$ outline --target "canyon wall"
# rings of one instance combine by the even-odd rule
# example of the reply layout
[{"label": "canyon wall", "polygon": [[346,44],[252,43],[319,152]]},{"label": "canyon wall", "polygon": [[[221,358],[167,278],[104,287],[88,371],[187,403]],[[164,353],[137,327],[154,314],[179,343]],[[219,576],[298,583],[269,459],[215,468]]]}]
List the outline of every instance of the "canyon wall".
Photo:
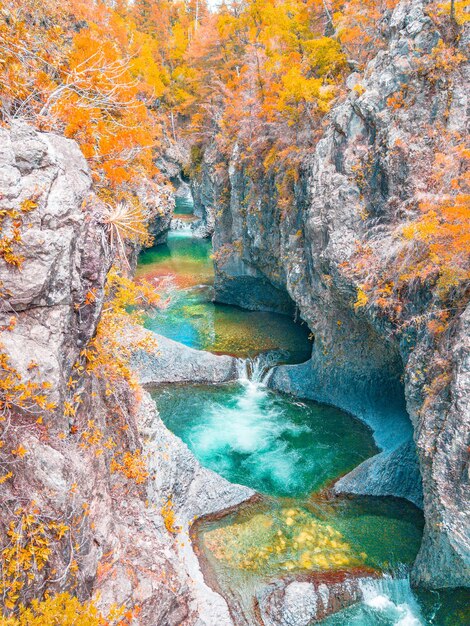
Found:
[{"label": "canyon wall", "polygon": [[[106,610],[114,603],[138,609],[137,624],[146,625],[233,624],[225,601],[205,585],[187,532],[193,518],[235,505],[253,494],[249,489],[232,485],[220,477],[201,468],[186,446],[164,427],[147,392],[123,379],[108,380],[86,369],[84,355],[96,330],[105,298],[104,287],[112,256],[104,217],[105,209],[93,190],[90,170],[76,143],[56,135],[37,132],[25,124],[15,123],[10,130],[0,129],[0,193],[2,209],[1,254],[0,345],[2,397],[0,468],[0,550],[8,550],[15,530],[29,523],[29,532],[16,537],[18,555],[30,552],[29,536],[39,537],[36,549],[46,549],[42,566],[35,559],[29,569],[10,570],[8,559],[2,560],[1,590],[4,608],[42,596],[45,589],[54,592],[68,591],[84,600],[99,592],[98,606]],[[147,201],[156,209],[165,198],[152,198],[147,185]],[[143,471],[138,459],[146,459],[148,476]]]},{"label": "canyon wall", "polygon": [[[436,81],[429,77],[429,60],[438,41],[456,37],[453,29],[440,30],[426,14],[426,3],[419,0],[405,0],[396,7],[388,25],[389,43],[368,65],[363,75],[353,74],[348,79],[349,94],[331,111],[324,134],[301,168],[290,208],[281,212],[277,203],[276,174],[267,173],[263,180],[252,180],[245,170],[236,145],[230,162],[223,167],[212,157],[199,160],[198,185],[204,187],[215,229],[216,300],[252,308],[290,312],[294,305],[315,336],[311,361],[303,365],[277,367],[269,382],[275,388],[342,407],[369,423],[384,453],[368,461],[338,483],[337,489],[353,492],[404,496],[424,509],[426,523],[422,547],[413,570],[413,583],[438,587],[468,585],[470,581],[469,496],[467,447],[470,417],[470,381],[468,321],[470,310],[460,306],[450,321],[445,356],[425,326],[418,331],[409,321],[425,314],[433,294],[417,290],[400,323],[373,305],[355,305],[362,284],[375,268],[365,266],[360,277],[349,270],[357,263],[359,244],[371,251],[370,263],[383,267],[393,262],[400,249],[400,226],[419,215],[418,205],[428,191],[436,148],[435,128],[466,136],[469,76],[467,63],[455,63]],[[468,32],[462,31],[458,45],[462,52],[468,42]],[[435,385],[444,373],[447,384]]]}]

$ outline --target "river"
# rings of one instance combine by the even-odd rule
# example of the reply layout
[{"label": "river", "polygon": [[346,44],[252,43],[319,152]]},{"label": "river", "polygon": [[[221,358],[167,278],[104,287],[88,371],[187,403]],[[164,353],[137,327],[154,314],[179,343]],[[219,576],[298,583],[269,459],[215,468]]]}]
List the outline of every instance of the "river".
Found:
[{"label": "river", "polygon": [[362,602],[322,621],[329,625],[414,625],[429,624],[457,626],[470,623],[465,592],[415,593],[410,587],[406,573],[418,553],[424,521],[421,511],[405,500],[393,498],[353,497],[333,497],[328,489],[335,480],[378,451],[372,431],[359,420],[333,407],[285,396],[268,389],[269,365],[275,362],[299,363],[308,359],[310,351],[309,329],[287,316],[245,310],[213,303],[213,268],[210,242],[191,237],[191,204],[179,200],[176,212],[183,222],[181,229],[170,232],[167,243],[145,251],[141,255],[136,276],[152,280],[169,304],[146,319],[146,327],[191,347],[244,358],[247,364],[238,382],[222,385],[161,386],[152,393],[164,423],[187,444],[201,463],[233,482],[250,486],[260,494],[258,499],[218,519],[207,519],[197,524],[195,535],[200,551],[200,559],[209,582],[225,596],[241,624],[256,624],[252,599],[273,579],[311,575],[332,576],[340,571],[359,576],[371,573],[385,577],[365,583]]}]

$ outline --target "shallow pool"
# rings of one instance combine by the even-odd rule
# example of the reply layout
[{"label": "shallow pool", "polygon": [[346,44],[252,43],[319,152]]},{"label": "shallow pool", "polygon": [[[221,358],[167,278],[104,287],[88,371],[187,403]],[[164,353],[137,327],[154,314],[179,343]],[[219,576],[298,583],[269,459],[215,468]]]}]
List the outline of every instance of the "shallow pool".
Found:
[{"label": "shallow pool", "polygon": [[286,352],[286,362],[304,362],[310,357],[311,343],[307,326],[296,322],[288,316],[265,312],[247,311],[234,306],[217,304],[212,301],[214,294],[212,286],[214,274],[211,256],[212,248],[210,241],[193,238],[189,227],[170,232],[167,243],[141,252],[136,275],[138,279],[142,277],[154,283],[164,299],[169,298],[169,305],[146,319],[145,326],[149,329],[194,348],[206,350],[220,354],[230,354],[241,357],[252,357],[266,350],[280,349]]}]

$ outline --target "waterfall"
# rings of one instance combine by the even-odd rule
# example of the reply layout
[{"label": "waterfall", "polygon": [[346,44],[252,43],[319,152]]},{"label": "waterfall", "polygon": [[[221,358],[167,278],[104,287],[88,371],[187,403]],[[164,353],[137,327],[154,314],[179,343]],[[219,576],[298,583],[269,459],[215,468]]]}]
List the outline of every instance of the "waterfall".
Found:
[{"label": "waterfall", "polygon": [[172,236],[192,237],[193,233],[191,226],[191,222],[186,222],[179,218],[172,218],[170,225],[170,229]]},{"label": "waterfall", "polygon": [[372,616],[383,617],[388,620],[395,626],[420,626],[426,623],[423,618],[418,603],[413,594],[408,577],[402,578],[394,578],[387,575],[380,579],[364,581],[361,585],[361,590],[363,594],[363,602],[366,612]]},{"label": "waterfall", "polygon": [[403,576],[403,572],[397,571],[397,578],[390,575],[385,575],[381,578],[360,580],[359,584],[363,599],[358,603],[344,610],[330,616],[321,622],[325,626],[371,626],[375,625],[390,626],[423,626],[429,623],[423,616],[419,604],[412,591],[408,576]]},{"label": "waterfall", "polygon": [[273,367],[287,360],[289,355],[286,351],[278,350],[271,350],[260,354],[253,358],[239,359],[238,370],[240,383],[249,381],[253,383],[257,383],[265,386],[272,374]]}]

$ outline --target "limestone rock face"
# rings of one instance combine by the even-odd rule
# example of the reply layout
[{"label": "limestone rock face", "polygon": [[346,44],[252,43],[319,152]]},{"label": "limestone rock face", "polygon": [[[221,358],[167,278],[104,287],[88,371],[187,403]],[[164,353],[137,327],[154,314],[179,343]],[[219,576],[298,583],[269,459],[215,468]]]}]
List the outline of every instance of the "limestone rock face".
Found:
[{"label": "limestone rock face", "polygon": [[[35,510],[45,526],[55,520],[68,527],[62,540],[49,538],[51,551],[46,564],[29,584],[20,589],[20,600],[25,602],[44,593],[69,590],[83,601],[99,591],[99,605],[106,610],[114,603],[141,607],[136,623],[142,626],[231,626],[233,622],[224,599],[205,585],[188,532],[194,517],[228,508],[252,496],[252,490],[232,484],[200,466],[187,447],[165,428],[148,393],[120,379],[111,381],[73,367],[95,333],[103,302],[105,281],[111,260],[107,234],[101,222],[101,204],[93,192],[90,171],[76,143],[55,135],[37,132],[23,123],[8,129],[0,128],[0,200],[2,210],[21,215],[20,240],[13,243],[14,258],[0,258],[0,352],[24,382],[47,383],[43,393],[57,406],[54,411],[45,410],[39,417],[26,408],[12,410],[0,424],[2,447],[0,458],[1,477],[11,469],[0,490],[0,550],[8,543],[7,529],[21,518],[21,511]],[[146,458],[149,476],[142,483],[125,470],[125,454]],[[13,231],[12,218],[3,219],[1,236],[7,238]],[[223,360],[224,377],[233,369],[234,359]],[[183,356],[171,362],[182,366],[189,359]],[[210,362],[198,366],[208,373]],[[21,442],[22,452],[15,456],[14,451]],[[21,268],[9,261],[22,259]],[[9,373],[2,368],[2,379]]]},{"label": "limestone rock face", "polygon": [[[469,83],[469,64],[457,64],[437,88],[418,67],[421,61],[431,52],[442,34],[426,13],[426,3],[420,0],[402,0],[390,17],[388,45],[369,62],[362,77],[355,75],[348,82],[350,93],[331,110],[324,134],[301,168],[293,205],[282,216],[276,201],[276,174],[254,183],[238,162],[236,147],[219,186],[229,189],[228,200],[218,192],[215,233],[216,299],[244,306],[243,293],[250,308],[272,308],[273,294],[277,289],[279,310],[292,300],[315,336],[311,360],[304,365],[276,367],[268,383],[275,388],[339,406],[369,423],[384,453],[341,482],[355,493],[394,493],[420,504],[420,473],[423,483],[426,524],[422,548],[413,571],[413,583],[440,587],[470,584],[469,481],[464,465],[470,421],[468,375],[468,313],[457,312],[446,350],[453,357],[446,367],[447,384],[431,398],[427,392],[437,374],[431,363],[439,362],[441,354],[426,329],[416,332],[396,325],[394,318],[372,306],[353,308],[362,282],[344,268],[354,266],[359,242],[368,247],[378,266],[387,267],[399,252],[399,228],[419,214],[419,201],[428,194],[436,145],[428,129],[441,126],[464,137],[466,133]],[[431,294],[417,292],[406,313],[409,319],[426,314]],[[389,106],[388,99],[404,91],[411,95],[404,106]],[[462,53],[468,43],[468,29],[460,34],[459,45]],[[414,457],[410,436],[414,437],[419,462]],[[400,478],[406,472],[406,486]]]},{"label": "limestone rock face", "polygon": [[202,162],[196,164],[196,170],[191,179],[191,191],[194,203],[194,215],[200,219],[192,225],[195,236],[203,238],[212,236],[214,229],[216,204],[218,203],[218,195],[221,191],[220,184],[220,176],[214,167],[217,159],[217,152],[210,148],[205,153],[202,158]]},{"label": "limestone rock face", "polygon": [[384,496],[391,495],[406,498],[417,506],[423,508],[422,484],[414,441],[409,440],[390,451],[386,450],[375,456],[365,461],[335,484],[333,489],[337,493],[345,493],[365,495]]},{"label": "limestone rock face", "polygon": [[148,179],[142,179],[137,187],[136,194],[146,211],[149,224],[149,231],[153,238],[155,245],[165,241],[169,230],[173,214],[175,202],[173,193],[170,186],[159,184]]},{"label": "limestone rock face", "polygon": [[[91,190],[92,181],[87,164],[76,143],[53,134],[38,133],[25,124],[17,123],[10,130],[0,129],[0,196],[3,210],[16,209],[22,215],[21,240],[13,247],[23,259],[20,269],[0,258],[0,277],[4,296],[0,302],[1,326],[8,326],[7,320],[14,314],[17,326],[9,332],[3,332],[1,340],[8,352],[12,365],[24,375],[31,361],[37,362],[37,377],[52,384],[51,398],[59,407],[65,396],[65,383],[69,377],[72,365],[95,331],[102,304],[104,284],[110,261],[107,239],[103,228],[99,223],[99,203]],[[7,236],[12,227],[11,221],[2,224],[2,233]],[[21,212],[27,202],[34,208],[26,212]]]}]

